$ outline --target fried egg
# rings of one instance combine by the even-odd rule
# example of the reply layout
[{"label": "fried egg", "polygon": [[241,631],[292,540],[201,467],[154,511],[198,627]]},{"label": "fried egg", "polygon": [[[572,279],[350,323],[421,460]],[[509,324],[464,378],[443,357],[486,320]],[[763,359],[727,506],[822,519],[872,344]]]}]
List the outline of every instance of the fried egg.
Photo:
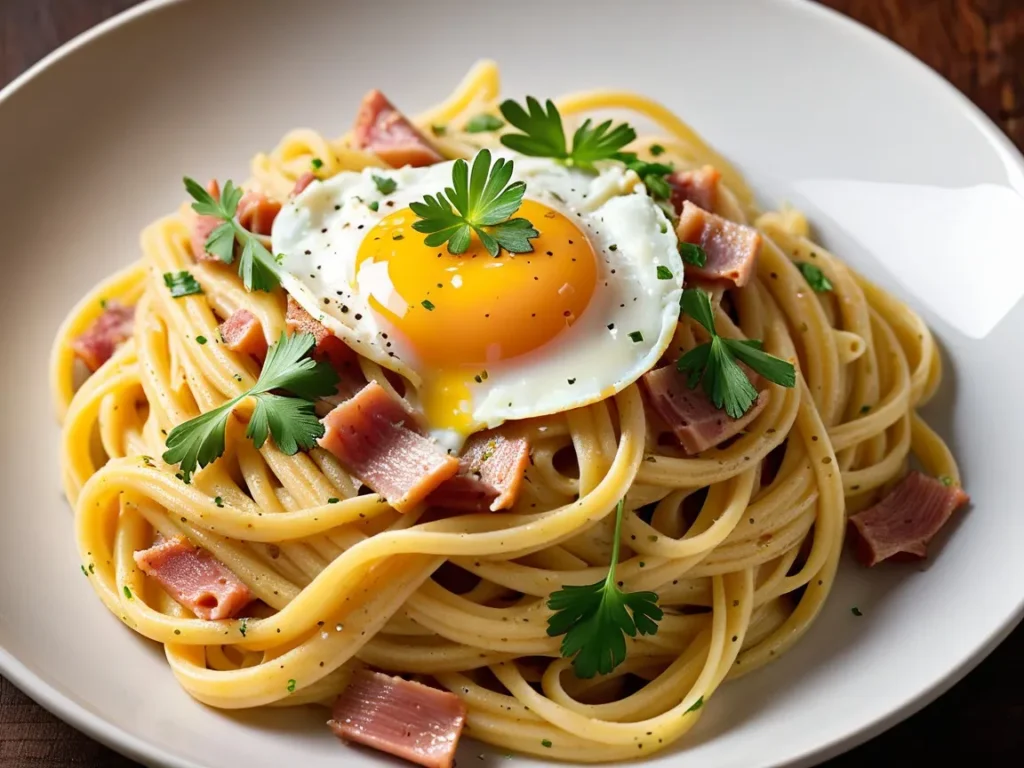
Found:
[{"label": "fried egg", "polygon": [[273,225],[272,246],[281,259],[284,287],[302,306],[360,354],[406,377],[410,383],[406,396],[433,435],[444,446],[456,451],[468,435],[510,420],[557,413],[604,399],[623,389],[655,365],[671,341],[679,313],[684,269],[670,222],[633,173],[612,162],[595,173],[568,168],[551,160],[500,154],[514,162],[513,180],[526,182],[525,198],[516,216],[528,219],[539,233],[531,253],[490,255],[475,237],[466,253],[452,256],[444,246],[430,248],[412,227],[417,218],[407,206],[452,185],[452,162],[421,168],[345,172],[309,186],[283,208]]}]

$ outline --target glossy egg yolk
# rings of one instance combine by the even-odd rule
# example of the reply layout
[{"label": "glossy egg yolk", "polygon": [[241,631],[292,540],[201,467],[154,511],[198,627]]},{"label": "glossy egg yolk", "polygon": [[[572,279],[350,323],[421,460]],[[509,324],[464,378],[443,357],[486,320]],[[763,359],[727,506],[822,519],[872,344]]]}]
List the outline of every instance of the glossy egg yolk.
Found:
[{"label": "glossy egg yolk", "polygon": [[598,271],[597,258],[587,237],[567,216],[538,202],[525,200],[515,216],[528,219],[539,233],[531,253],[490,255],[475,235],[464,254],[450,255],[445,245],[433,248],[424,245],[425,236],[411,228],[417,217],[407,208],[386,215],[364,238],[357,255],[356,272],[360,290],[370,294],[370,306],[398,333],[417,358],[414,364],[424,380],[420,398],[429,423],[464,434],[475,428],[470,417],[472,386],[486,383],[486,365],[527,354],[550,342],[580,317],[594,294]]},{"label": "glossy egg yolk", "polygon": [[594,291],[597,274],[596,256],[585,235],[568,217],[542,204],[525,200],[516,216],[528,219],[539,232],[531,253],[490,255],[474,235],[466,252],[452,256],[444,245],[432,249],[424,244],[424,236],[411,228],[417,217],[407,208],[385,216],[364,238],[357,256],[357,276],[369,262],[386,265],[392,295],[382,302],[379,287],[372,291],[370,303],[403,336],[421,364],[434,368],[481,365],[522,355],[545,345],[576,320],[586,308]]}]

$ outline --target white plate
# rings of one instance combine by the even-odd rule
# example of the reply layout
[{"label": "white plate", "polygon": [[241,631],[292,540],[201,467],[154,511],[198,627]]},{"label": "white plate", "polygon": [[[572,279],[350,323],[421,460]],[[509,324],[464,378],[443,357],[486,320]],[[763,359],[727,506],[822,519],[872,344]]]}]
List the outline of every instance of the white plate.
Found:
[{"label": "white plate", "polygon": [[[788,200],[806,210],[825,243],[921,310],[942,340],[950,373],[928,415],[954,444],[973,502],[925,567],[843,568],[835,592],[813,630],[782,661],[723,689],[680,751],[663,754],[649,764],[755,767],[808,765],[879,732],[948,688],[1009,632],[1024,610],[1024,521],[1019,508],[1019,469],[1024,439],[1017,370],[1024,355],[1024,261],[1020,257],[1024,180],[1021,157],[979,112],[937,76],[881,38],[822,8],[793,0],[739,0],[611,3],[518,0],[514,3],[446,2],[233,2],[152,2],[99,27],[44,61],[0,94],[0,229],[3,235],[4,396],[0,411],[6,443],[0,478],[6,497],[0,517],[0,669],[40,702],[97,738],[143,761],[176,767],[371,766],[387,761],[339,746],[316,714],[301,710],[226,714],[203,708],[179,689],[156,646],[142,641],[108,614],[80,574],[69,511],[58,489],[57,438],[47,393],[46,362],[51,339],[64,313],[98,278],[135,258],[141,226],[181,203],[181,175],[242,177],[251,153],[271,147],[288,128],[304,124],[334,135],[345,131],[364,90],[378,86],[412,112],[444,97],[476,58],[488,56],[503,64],[507,92],[545,95],[598,86],[635,88],[669,103],[745,171],[765,200]],[[466,761],[488,751],[470,742],[462,750]]]}]

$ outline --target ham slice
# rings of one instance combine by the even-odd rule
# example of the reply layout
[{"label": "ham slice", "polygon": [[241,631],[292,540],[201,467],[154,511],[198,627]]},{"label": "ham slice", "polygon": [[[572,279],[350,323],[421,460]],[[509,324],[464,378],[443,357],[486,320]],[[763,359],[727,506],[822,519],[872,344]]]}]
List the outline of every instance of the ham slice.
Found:
[{"label": "ham slice", "polygon": [[[209,236],[222,222],[218,217],[204,215],[195,215],[190,228],[190,242],[193,258],[202,261],[217,262],[221,261],[218,257],[206,251],[205,244]],[[207,190],[211,196],[218,200],[220,199],[220,188],[217,180],[211,180],[207,185]]]},{"label": "ham slice", "polygon": [[682,212],[684,204],[687,200],[704,210],[713,212],[716,208],[718,195],[718,185],[721,175],[719,171],[712,166],[706,165],[699,169],[688,171],[678,171],[666,178],[672,190],[670,201],[677,214]]},{"label": "ham slice", "polygon": [[409,511],[445,481],[453,477],[459,470],[459,460],[448,455],[434,443],[419,433],[411,413],[376,382],[371,382],[353,397],[332,410],[322,421],[326,429],[325,435],[319,440],[319,445],[336,456],[348,471],[385,498],[399,512]]},{"label": "ham slice", "polygon": [[254,595],[238,577],[208,551],[194,546],[183,536],[177,536],[134,554],[135,561],[144,573],[158,582],[173,599],[202,619],[211,620],[234,618],[254,599]]},{"label": "ham slice", "polygon": [[248,354],[261,360],[265,359],[268,349],[268,345],[261,324],[252,312],[246,309],[238,309],[218,327],[225,344],[230,350],[243,354]]},{"label": "ham slice", "polygon": [[286,324],[291,333],[309,333],[313,335],[316,341],[314,356],[320,359],[326,359],[335,367],[340,369],[348,367],[356,361],[356,353],[349,348],[343,341],[331,333],[329,329],[310,315],[293,297],[289,296],[287,301]]},{"label": "ham slice", "polygon": [[360,670],[354,674],[352,680],[333,705],[329,726],[339,738],[368,746],[428,768],[452,768],[459,739],[466,720],[467,710],[463,701],[454,694],[414,682],[372,671]]},{"label": "ham slice", "polygon": [[[678,371],[673,364],[647,372],[641,379],[653,407],[672,430],[688,454],[696,454],[715,446],[740,433],[765,407],[769,395],[767,391],[762,391],[749,410],[740,419],[734,419],[716,407],[701,387],[690,389],[687,383],[687,375]],[[756,388],[759,377],[750,377]]]},{"label": "ham slice", "polygon": [[902,559],[918,559],[926,557],[928,544],[956,510],[968,502],[970,498],[961,487],[946,483],[913,470],[877,504],[850,517],[849,528],[857,557],[865,565],[870,567],[891,557]]},{"label": "ham slice", "polygon": [[762,243],[761,235],[752,228],[737,224],[715,215],[687,200],[683,204],[677,229],[679,241],[700,245],[708,256],[704,268],[687,264],[686,269],[687,276],[694,276],[710,280],[728,280],[738,287],[745,285],[753,274]]},{"label": "ham slice", "polygon": [[307,171],[298,178],[292,190],[291,195],[293,197],[297,196],[303,191],[312,183],[317,180],[317,176],[311,172]]},{"label": "ham slice", "polygon": [[529,459],[530,451],[529,443],[523,438],[510,439],[495,433],[485,432],[473,436],[467,442],[461,455],[459,473],[432,493],[428,499],[429,505],[467,511],[496,511],[512,507],[517,499]]},{"label": "ham slice", "polygon": [[132,336],[134,323],[134,307],[122,305],[112,300],[106,303],[104,311],[88,330],[72,341],[71,345],[74,352],[93,373],[113,355],[117,347]]},{"label": "ham slice", "polygon": [[353,130],[353,137],[358,148],[371,150],[387,164],[396,168],[404,166],[422,167],[443,161],[443,157],[412,124],[379,90],[372,90],[365,96],[359,110]]}]

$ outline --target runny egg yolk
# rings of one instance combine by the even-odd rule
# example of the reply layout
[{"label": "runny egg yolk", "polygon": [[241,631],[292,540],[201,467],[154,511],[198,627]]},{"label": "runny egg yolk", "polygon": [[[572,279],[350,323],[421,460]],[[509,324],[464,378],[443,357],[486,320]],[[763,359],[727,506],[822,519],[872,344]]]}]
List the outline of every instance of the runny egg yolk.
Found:
[{"label": "runny egg yolk", "polygon": [[485,380],[487,365],[531,352],[549,342],[582,315],[594,293],[598,271],[596,255],[586,235],[567,216],[537,201],[525,200],[516,215],[528,219],[539,233],[531,253],[490,255],[474,235],[466,252],[452,256],[444,245],[432,249],[424,244],[425,236],[411,228],[417,217],[407,207],[387,215],[366,235],[357,253],[356,274],[371,264],[376,271],[385,264],[390,288],[388,297],[373,289],[369,303],[414,352],[425,384],[421,394],[428,422],[462,432],[469,427],[470,387]]}]

